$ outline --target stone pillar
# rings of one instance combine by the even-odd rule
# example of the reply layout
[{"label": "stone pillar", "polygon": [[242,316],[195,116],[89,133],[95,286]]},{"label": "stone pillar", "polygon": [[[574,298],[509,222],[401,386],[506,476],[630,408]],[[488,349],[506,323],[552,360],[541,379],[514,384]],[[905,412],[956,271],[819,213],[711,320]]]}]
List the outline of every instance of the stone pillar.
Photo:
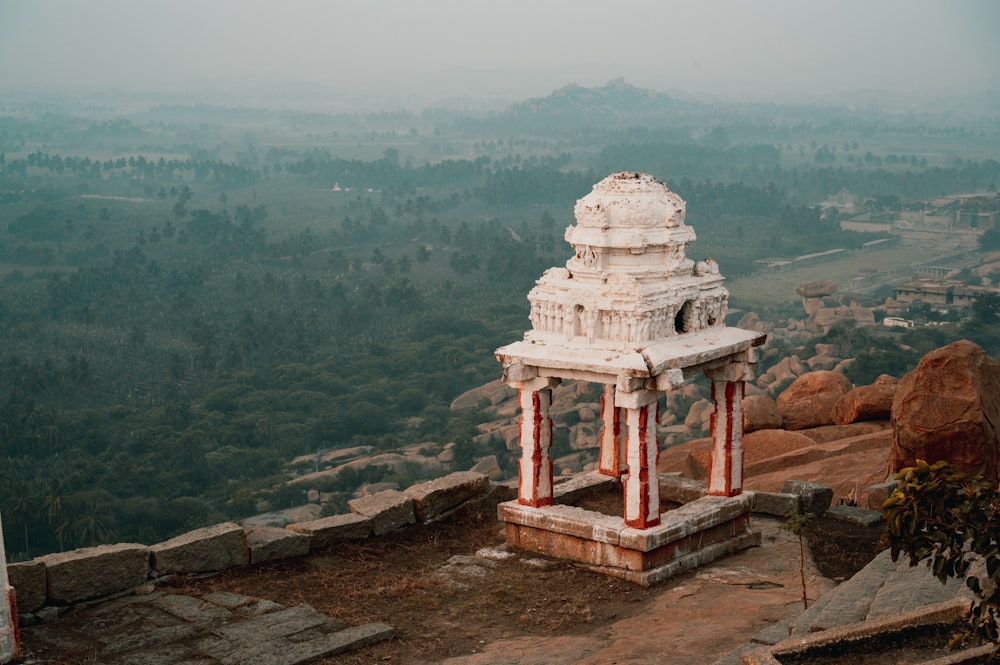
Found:
[{"label": "stone pillar", "polygon": [[743,460],[741,446],[742,426],[741,404],[744,393],[745,383],[741,381],[728,381],[712,380],[712,397],[715,402],[715,410],[711,417],[711,435],[713,442],[707,494],[732,497],[742,493]]},{"label": "stone pillar", "polygon": [[658,448],[656,433],[656,412],[659,393],[655,391],[640,391],[626,394],[616,393],[616,400],[624,409],[627,435],[625,444],[628,473],[624,481],[624,521],[627,526],[640,529],[649,528],[660,524],[660,512],[659,489],[656,471]]},{"label": "stone pillar", "polygon": [[712,397],[715,403],[715,410],[711,418],[711,434],[713,442],[707,494],[721,496],[735,496],[742,493],[743,470],[743,459],[741,446],[742,428],[741,404],[745,389],[745,381],[752,379],[754,372],[754,362],[739,361],[705,372],[712,381]]},{"label": "stone pillar", "polygon": [[7,566],[2,529],[2,521],[0,521],[0,591],[3,595],[0,599],[0,663],[7,663],[20,658],[20,642],[18,628],[18,621],[14,588],[10,586],[7,571]]},{"label": "stone pillar", "polygon": [[520,430],[521,457],[519,463],[519,476],[518,499],[519,503],[534,507],[553,505],[553,468],[550,452],[552,440],[552,422],[549,414],[552,398],[552,388],[558,383],[557,379],[539,378],[521,382],[514,386],[519,390],[519,404],[521,409]]},{"label": "stone pillar", "polygon": [[600,414],[602,425],[600,433],[598,469],[599,474],[615,477],[621,477],[627,469],[623,447],[623,440],[621,436],[621,412],[615,402],[615,385],[605,385],[600,404]]}]

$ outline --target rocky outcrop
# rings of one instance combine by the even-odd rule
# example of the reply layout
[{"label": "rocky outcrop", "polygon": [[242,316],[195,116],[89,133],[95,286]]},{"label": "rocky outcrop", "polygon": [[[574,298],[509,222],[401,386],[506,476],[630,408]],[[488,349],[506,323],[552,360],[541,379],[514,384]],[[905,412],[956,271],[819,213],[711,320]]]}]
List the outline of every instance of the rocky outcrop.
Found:
[{"label": "rocky outcrop", "polygon": [[900,379],[892,408],[892,445],[886,471],[892,473],[912,464],[919,458],[931,463],[945,459],[965,472],[982,475],[994,481],[1000,480],[1000,446],[997,428],[1000,424],[1000,365],[979,346],[963,339],[925,355],[915,369]]},{"label": "rocky outcrop", "polygon": [[711,416],[715,409],[715,404],[711,400],[701,399],[694,403],[691,407],[684,421],[684,425],[693,430],[708,431]]},{"label": "rocky outcrop", "polygon": [[797,432],[777,429],[767,429],[748,434],[742,438],[743,460],[745,466],[753,465],[767,459],[773,458],[798,449],[811,447],[815,444],[811,439]]},{"label": "rocky outcrop", "polygon": [[835,424],[842,425],[863,421],[874,420],[884,420],[890,417],[898,380],[888,375],[882,375],[873,384],[866,386],[861,386],[851,389],[838,400],[831,411],[832,418]]},{"label": "rocky outcrop", "polygon": [[712,443],[712,438],[698,438],[671,447],[661,451],[657,461],[657,472],[662,473],[680,473],[686,477],[697,480],[702,480],[706,478],[711,453]]},{"label": "rocky outcrop", "polygon": [[498,482],[503,479],[503,472],[500,466],[496,455],[489,455],[481,459],[469,469],[474,473],[480,473],[487,476],[491,481]]},{"label": "rocky outcrop", "polygon": [[843,374],[831,371],[818,371],[802,375],[778,396],[776,402],[777,408],[783,419],[786,429],[795,430],[833,424],[831,412],[836,402],[853,387],[851,383]]},{"label": "rocky outcrop", "polygon": [[451,411],[460,411],[473,409],[482,406],[496,406],[516,395],[516,391],[511,388],[499,379],[466,392],[453,399],[450,405]]},{"label": "rocky outcrop", "polygon": [[773,399],[765,395],[751,395],[744,398],[741,405],[742,425],[744,434],[766,429],[778,429],[782,427],[783,420]]},{"label": "rocky outcrop", "polygon": [[834,370],[843,360],[837,355],[837,345],[820,343],[814,346],[816,355],[806,361],[807,366],[813,371]]},{"label": "rocky outcrop", "polygon": [[771,330],[773,326],[769,323],[762,321],[756,312],[747,312],[738,322],[735,326],[742,329],[751,330],[759,332],[767,332]]},{"label": "rocky outcrop", "polygon": [[796,292],[802,299],[802,303],[807,315],[813,315],[822,305],[822,299],[826,296],[833,294],[837,290],[837,286],[834,282],[826,280],[815,280],[799,284],[796,288]]},{"label": "rocky outcrop", "polygon": [[871,421],[863,421],[846,425],[828,425],[798,431],[816,443],[826,443],[879,432],[889,428],[889,421],[887,417],[885,420]]},{"label": "rocky outcrop", "polygon": [[757,380],[757,385],[762,388],[768,388],[773,389],[774,386],[784,386],[789,382],[808,371],[798,356],[794,355],[784,358],[780,361],[766,370]]}]

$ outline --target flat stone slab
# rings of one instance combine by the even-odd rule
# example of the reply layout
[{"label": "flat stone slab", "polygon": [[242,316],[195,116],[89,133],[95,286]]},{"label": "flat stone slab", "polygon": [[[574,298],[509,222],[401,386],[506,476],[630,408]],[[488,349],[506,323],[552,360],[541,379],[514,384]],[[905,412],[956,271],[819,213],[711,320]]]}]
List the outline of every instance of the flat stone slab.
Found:
[{"label": "flat stone slab", "polygon": [[310,521],[287,525],[286,529],[310,536],[310,550],[320,549],[337,543],[368,538],[372,533],[372,522],[370,518],[352,513],[337,515]]},{"label": "flat stone slab", "polygon": [[283,528],[273,527],[244,527],[251,565],[272,561],[303,556],[309,552],[310,544],[309,536]]},{"label": "flat stone slab", "polygon": [[404,490],[404,494],[413,499],[416,518],[424,522],[431,521],[438,518],[468,500],[484,492],[489,485],[489,478],[484,474],[468,471],[452,473],[437,479],[414,485]]},{"label": "flat stone slab", "polygon": [[802,498],[798,494],[778,492],[765,492],[749,490],[743,492],[750,497],[751,511],[755,513],[769,515],[785,519],[789,514],[801,512]]},{"label": "flat stone slab", "polygon": [[873,600],[878,592],[900,564],[892,562],[889,551],[884,551],[850,579],[831,592],[824,607],[809,624],[808,631],[812,632],[829,629],[838,626],[863,621],[867,616]]},{"label": "flat stone slab", "polygon": [[282,609],[238,622],[220,627],[213,631],[215,635],[233,641],[245,643],[259,643],[273,640],[280,637],[287,637],[314,627],[325,626],[339,630],[347,625],[318,612],[309,605],[299,605],[289,608]]},{"label": "flat stone slab", "polygon": [[7,570],[10,585],[15,588],[18,613],[31,613],[43,606],[47,597],[47,584],[46,567],[43,561],[36,559],[28,562],[10,564]]},{"label": "flat stone slab", "polygon": [[747,532],[702,547],[653,568],[639,571],[610,566],[585,566],[592,570],[644,586],[651,586],[683,573],[703,566],[711,562],[761,544],[761,534],[757,532]]},{"label": "flat stone slab", "polygon": [[46,555],[40,558],[46,570],[48,599],[57,604],[71,603],[111,595],[140,585],[148,580],[150,557],[150,550],[146,545],[121,543]]},{"label": "flat stone slab", "polygon": [[354,648],[358,648],[391,638],[394,634],[393,629],[385,624],[371,623],[300,642],[293,642],[281,639],[236,651],[219,661],[223,665],[300,665],[321,657],[332,656]]},{"label": "flat stone slab", "polygon": [[[875,594],[867,613],[866,620],[888,619],[902,612],[915,611],[924,607],[955,601],[969,603],[973,597],[972,592],[966,586],[963,580],[950,578],[943,585],[932,573],[926,562],[910,567],[906,555],[901,555],[888,577]],[[891,561],[888,551],[878,555]]]},{"label": "flat stone slab", "polygon": [[818,517],[822,517],[830,507],[833,499],[833,488],[815,483],[797,480],[786,480],[780,492],[788,494],[796,494],[802,497],[801,510],[805,513],[811,513]]},{"label": "flat stone slab", "polygon": [[678,474],[657,474],[661,501],[669,501],[686,504],[696,500],[706,495],[707,489],[705,482],[686,478]]},{"label": "flat stone slab", "polygon": [[879,525],[882,521],[882,515],[881,511],[855,506],[839,505],[831,508],[827,511],[826,516],[832,519],[854,525],[865,527],[871,527]]},{"label": "flat stone slab", "polygon": [[152,569],[159,575],[174,573],[205,572],[223,570],[229,567],[247,565],[249,561],[249,552],[244,531],[239,525],[229,522],[195,530],[150,547]]},{"label": "flat stone slab", "polygon": [[374,535],[379,536],[416,522],[415,503],[413,499],[402,492],[395,490],[386,490],[367,496],[350,500],[347,504],[353,513],[370,518]]},{"label": "flat stone slab", "polygon": [[[891,616],[878,620],[872,620],[841,625],[807,635],[793,637],[769,646],[763,646],[744,652],[740,662],[744,665],[778,665],[796,658],[804,660],[811,656],[830,652],[831,647],[836,646],[839,654],[844,654],[848,645],[876,635],[898,634],[934,624],[949,623],[961,618],[967,608],[967,602],[948,602],[926,607],[919,610],[898,612]],[[980,659],[983,653],[968,650],[961,658],[952,659],[948,656],[938,660],[922,660],[926,664],[981,662],[968,656],[975,654]]]},{"label": "flat stone slab", "polygon": [[149,605],[162,610],[188,623],[206,626],[215,625],[232,620],[233,612],[218,605],[196,597],[177,594],[167,594],[151,601]]},{"label": "flat stone slab", "polygon": [[[201,597],[158,592],[144,596],[128,596],[80,610],[56,623],[29,627],[26,633],[27,642],[34,648],[59,648],[85,654],[95,662],[113,665],[297,665],[391,638],[395,632],[389,625],[374,623],[351,627],[304,604],[287,608],[271,601],[229,592],[212,593]],[[255,608],[262,608],[259,614],[245,614]]]}]

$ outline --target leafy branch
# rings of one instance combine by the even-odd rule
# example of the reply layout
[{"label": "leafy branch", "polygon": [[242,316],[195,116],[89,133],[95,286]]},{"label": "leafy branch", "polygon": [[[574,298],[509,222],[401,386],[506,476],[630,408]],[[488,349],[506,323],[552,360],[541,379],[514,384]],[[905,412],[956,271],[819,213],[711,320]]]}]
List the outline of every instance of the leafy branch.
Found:
[{"label": "leafy branch", "polygon": [[[950,578],[963,579],[974,595],[969,614],[968,628],[953,637],[952,646],[968,641],[1000,643],[1000,551],[1000,493],[994,485],[980,477],[969,476],[946,462],[940,461],[930,465],[919,459],[916,466],[903,469],[895,476],[899,484],[883,505],[883,514],[887,527],[886,537],[894,562],[901,552],[907,554],[911,567],[925,560],[937,579],[944,583]],[[985,579],[970,572],[973,562],[981,561]]]}]

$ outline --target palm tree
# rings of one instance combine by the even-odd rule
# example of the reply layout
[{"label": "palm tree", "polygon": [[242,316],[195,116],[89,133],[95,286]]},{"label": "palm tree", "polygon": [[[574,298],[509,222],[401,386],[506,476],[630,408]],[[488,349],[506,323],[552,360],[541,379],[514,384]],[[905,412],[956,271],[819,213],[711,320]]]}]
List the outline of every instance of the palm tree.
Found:
[{"label": "palm tree", "polygon": [[109,517],[106,505],[98,502],[98,497],[92,494],[88,497],[85,510],[78,519],[73,522],[73,529],[79,542],[89,546],[98,545],[108,541],[113,535],[114,531],[109,522]]},{"label": "palm tree", "polygon": [[55,530],[60,551],[64,550],[63,537],[69,525],[69,520],[65,513],[65,508],[63,504],[63,496],[67,483],[65,479],[53,476],[49,480],[41,500],[41,507],[47,519],[49,525],[58,524]]},{"label": "palm tree", "polygon": [[12,494],[4,504],[5,513],[10,516],[12,522],[16,524],[20,523],[23,527],[24,541],[24,551],[26,558],[30,558],[29,525],[36,515],[36,508],[37,498],[31,493],[29,485],[22,480],[18,480],[13,483]]}]

